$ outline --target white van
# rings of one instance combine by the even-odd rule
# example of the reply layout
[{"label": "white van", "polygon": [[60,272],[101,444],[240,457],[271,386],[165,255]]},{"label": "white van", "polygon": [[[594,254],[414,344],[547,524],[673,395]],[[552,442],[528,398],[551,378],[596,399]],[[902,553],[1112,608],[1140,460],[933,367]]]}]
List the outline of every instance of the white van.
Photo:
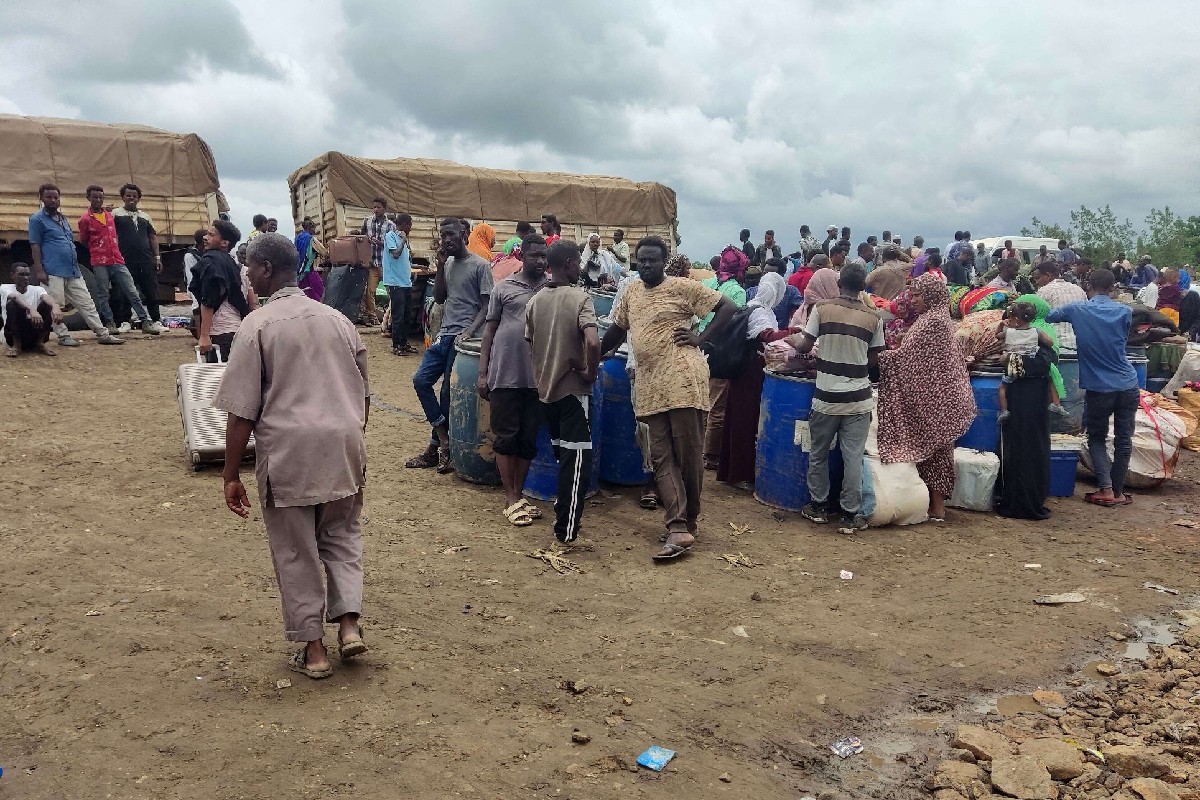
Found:
[{"label": "white van", "polygon": [[1032,264],[1041,247],[1045,245],[1052,256],[1056,255],[1058,251],[1058,240],[1052,238],[1030,237],[1010,235],[1010,236],[989,237],[973,240],[973,247],[982,242],[989,257],[994,260],[999,257],[1006,241],[1011,240],[1014,248],[1018,251],[1024,264]]}]

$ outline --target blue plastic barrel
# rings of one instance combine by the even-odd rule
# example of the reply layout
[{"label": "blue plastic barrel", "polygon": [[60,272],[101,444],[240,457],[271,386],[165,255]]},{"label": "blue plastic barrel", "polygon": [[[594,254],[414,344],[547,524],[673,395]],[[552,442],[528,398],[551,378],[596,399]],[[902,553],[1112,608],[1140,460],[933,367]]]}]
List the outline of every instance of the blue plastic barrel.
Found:
[{"label": "blue plastic barrel", "polygon": [[466,481],[479,484],[496,485],[501,482],[492,445],[494,438],[490,430],[490,408],[488,402],[479,397],[477,390],[481,341],[477,339],[464,340],[460,338],[455,342],[456,356],[452,371],[450,395],[449,433],[451,462],[458,476]]},{"label": "blue plastic barrel", "polygon": [[[815,380],[782,374],[766,369],[760,408],[759,428],[756,445],[755,498],[763,504],[784,510],[799,511],[810,499],[807,483],[810,444],[806,424],[798,431],[797,422],[808,422],[815,388]],[[842,469],[840,451],[835,447],[830,453],[831,497],[836,500]]]},{"label": "blue plastic barrel", "polygon": [[611,312],[616,294],[595,290],[591,290],[587,293],[591,296],[597,318],[609,317]]},{"label": "blue plastic barrel", "polygon": [[1060,398],[1061,404],[1068,413],[1067,418],[1057,414],[1051,415],[1052,433],[1074,433],[1082,428],[1083,418],[1084,395],[1079,385],[1079,364],[1077,356],[1069,355],[1060,355],[1058,366],[1064,385],[1064,397]]},{"label": "blue plastic barrel", "polygon": [[[558,463],[554,454],[547,426],[543,424],[539,430],[537,440],[537,453],[531,464],[522,493],[529,498],[544,501],[552,501],[556,498],[558,481]],[[602,458],[603,402],[603,385],[598,379],[594,386],[589,408],[592,437],[592,463],[591,478],[586,496],[591,497],[598,491],[600,476],[599,464]]]},{"label": "blue plastic barrel", "polygon": [[1133,367],[1137,376],[1138,386],[1142,389],[1147,389],[1149,359],[1145,357],[1128,356],[1128,360]]},{"label": "blue plastic barrel", "polygon": [[1001,375],[995,374],[972,372],[970,378],[977,407],[977,416],[967,432],[957,442],[955,446],[989,452],[999,453],[1000,427],[998,422],[999,406],[999,388],[1001,384]]},{"label": "blue plastic barrel", "polygon": [[647,484],[654,475],[644,470],[642,455],[636,440],[637,425],[633,410],[631,386],[626,368],[627,358],[623,345],[617,353],[602,362],[598,380],[603,386],[603,404],[601,434],[602,449],[599,472],[600,479],[608,483],[621,485],[640,486]]}]

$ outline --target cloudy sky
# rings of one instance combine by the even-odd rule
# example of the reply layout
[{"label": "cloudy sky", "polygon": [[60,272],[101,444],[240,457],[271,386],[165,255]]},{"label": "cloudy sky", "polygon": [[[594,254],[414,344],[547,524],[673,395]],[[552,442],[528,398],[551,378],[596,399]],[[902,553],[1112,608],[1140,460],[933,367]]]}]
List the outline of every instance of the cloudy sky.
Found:
[{"label": "cloudy sky", "polygon": [[683,251],[703,261],[745,228],[774,228],[787,247],[795,243],[797,226],[851,225],[856,241],[884,228],[943,244],[955,228],[969,228],[976,237],[1016,232],[1031,216],[1066,223],[1070,207],[1111,205],[1141,227],[1147,209],[1168,204],[1183,214],[1200,214],[1200,15],[1189,0],[1000,2],[965,0],[685,0],[533,1],[227,0],[70,2],[47,15],[43,0],[5,0],[0,5],[0,112],[140,123],[201,135],[212,147],[235,221],[246,228],[253,212],[288,218],[287,174],[327,149],[374,157],[441,157],[481,166],[577,171],[664,182],[678,191]]}]

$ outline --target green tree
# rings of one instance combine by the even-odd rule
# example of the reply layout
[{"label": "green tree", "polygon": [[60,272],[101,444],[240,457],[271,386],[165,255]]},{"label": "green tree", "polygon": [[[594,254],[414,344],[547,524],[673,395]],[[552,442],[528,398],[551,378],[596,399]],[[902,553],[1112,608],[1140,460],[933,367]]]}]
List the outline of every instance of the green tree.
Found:
[{"label": "green tree", "polygon": [[1152,208],[1145,220],[1149,230],[1139,237],[1139,243],[1157,266],[1177,266],[1196,261],[1200,242],[1200,217],[1191,217],[1185,220],[1176,215],[1168,205],[1161,210]]},{"label": "green tree", "polygon": [[1036,217],[1033,217],[1029,226],[1023,227],[1020,231],[1021,236],[1040,238],[1044,238],[1065,239],[1070,241],[1071,237],[1069,231],[1063,228],[1056,223],[1050,224],[1044,223]]},{"label": "green tree", "polygon": [[1098,263],[1115,258],[1119,253],[1130,254],[1135,242],[1136,232],[1132,223],[1127,219],[1123,222],[1119,222],[1109,206],[1093,211],[1081,205],[1079,209],[1070,213],[1071,221],[1072,242],[1087,257]]}]

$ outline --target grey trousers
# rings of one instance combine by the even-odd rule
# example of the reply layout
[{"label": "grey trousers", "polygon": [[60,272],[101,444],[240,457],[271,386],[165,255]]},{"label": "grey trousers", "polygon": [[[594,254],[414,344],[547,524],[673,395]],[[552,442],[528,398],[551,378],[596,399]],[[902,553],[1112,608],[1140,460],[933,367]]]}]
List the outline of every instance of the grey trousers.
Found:
[{"label": "grey trousers", "polygon": [[102,322],[106,325],[112,325],[114,318],[109,301],[111,290],[111,284],[114,279],[129,302],[134,316],[140,320],[149,320],[150,316],[140,297],[132,275],[126,265],[122,264],[112,265],[93,265],[92,269],[97,279],[97,295],[95,304]]},{"label": "grey trousers", "polygon": [[[286,640],[298,642],[308,642],[323,638],[323,621],[333,621],[347,613],[361,613],[363,580],[361,530],[359,522],[363,499],[361,489],[357,494],[323,504],[280,508],[263,506],[264,522],[280,592]],[[322,569],[327,579],[327,589],[322,580]]]},{"label": "grey trousers", "polygon": [[827,504],[830,498],[829,455],[835,436],[838,440],[844,465],[844,475],[840,500],[841,509],[848,514],[858,514],[861,509],[862,491],[862,462],[872,414],[868,413],[849,415],[829,415],[813,410],[810,415],[809,424],[811,443],[807,480],[811,502],[820,506]]}]

